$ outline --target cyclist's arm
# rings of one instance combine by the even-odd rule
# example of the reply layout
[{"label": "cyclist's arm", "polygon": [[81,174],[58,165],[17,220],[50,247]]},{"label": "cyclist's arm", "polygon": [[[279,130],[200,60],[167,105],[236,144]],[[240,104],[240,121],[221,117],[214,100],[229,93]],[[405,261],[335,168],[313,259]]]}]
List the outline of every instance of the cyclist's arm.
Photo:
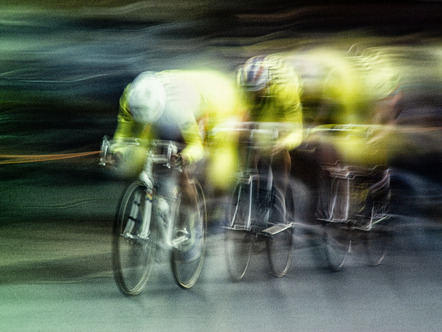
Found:
[{"label": "cyclist's arm", "polygon": [[203,158],[204,152],[203,144],[202,140],[199,126],[195,119],[189,120],[180,125],[180,130],[186,144],[186,146],[181,152],[182,157],[185,164],[190,164],[195,162]]},{"label": "cyclist's arm", "polygon": [[283,124],[287,124],[290,129],[287,134],[282,134],[276,143],[276,149],[286,149],[291,150],[295,148],[301,144],[303,138],[302,125],[303,120],[302,111],[302,107],[300,101],[298,90],[294,86],[292,90],[287,88],[286,90],[281,92],[280,98],[281,102],[279,106],[282,110],[281,117],[277,120]]},{"label": "cyclist's arm", "polygon": [[117,127],[113,137],[116,142],[123,138],[147,138],[146,126],[142,124],[138,123],[134,121],[129,109],[127,97],[127,93],[130,85],[128,85],[124,91],[120,99],[119,104],[120,104],[119,111],[117,118]]}]

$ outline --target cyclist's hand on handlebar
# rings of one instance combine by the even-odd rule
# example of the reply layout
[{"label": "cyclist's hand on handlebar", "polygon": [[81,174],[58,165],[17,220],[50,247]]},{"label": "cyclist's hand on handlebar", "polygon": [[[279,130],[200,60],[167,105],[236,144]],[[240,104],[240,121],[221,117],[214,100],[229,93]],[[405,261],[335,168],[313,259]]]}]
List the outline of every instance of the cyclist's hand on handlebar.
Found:
[{"label": "cyclist's hand on handlebar", "polygon": [[187,165],[187,158],[183,155],[179,153],[175,154],[174,153],[171,157],[171,166],[176,167],[182,167],[186,165]]},{"label": "cyclist's hand on handlebar", "polygon": [[112,166],[118,167],[118,166],[124,159],[124,155],[122,151],[114,151],[109,157],[109,164]]},{"label": "cyclist's hand on handlebar", "polygon": [[109,152],[106,156],[106,162],[109,166],[118,167],[119,164],[124,161],[125,158],[124,153],[124,146],[120,144],[114,144],[110,146]]},{"label": "cyclist's hand on handlebar", "polygon": [[272,149],[272,155],[275,156],[283,152],[284,151],[288,150],[287,149],[284,145],[277,142]]}]

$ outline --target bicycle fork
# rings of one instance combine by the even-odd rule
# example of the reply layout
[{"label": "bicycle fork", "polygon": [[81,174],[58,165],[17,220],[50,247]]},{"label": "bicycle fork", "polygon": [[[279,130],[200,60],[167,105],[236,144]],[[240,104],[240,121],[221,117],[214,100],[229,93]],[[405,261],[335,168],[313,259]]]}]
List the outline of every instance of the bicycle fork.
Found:
[{"label": "bicycle fork", "polygon": [[[148,187],[146,191],[146,198],[141,192],[137,192],[132,204],[128,218],[128,221],[124,229],[123,233],[123,237],[128,238],[133,238],[148,239],[151,220],[152,204],[152,190]],[[143,203],[142,200],[145,199],[143,213],[140,221],[139,216],[140,208]],[[139,224],[138,235],[133,235],[134,230],[137,224]]]},{"label": "bicycle fork", "polygon": [[145,207],[143,212],[141,225],[140,227],[139,236],[144,239],[147,239],[149,235],[150,226],[152,217],[152,199],[153,201],[152,195],[153,195],[151,187],[147,187],[146,194],[145,203]]}]

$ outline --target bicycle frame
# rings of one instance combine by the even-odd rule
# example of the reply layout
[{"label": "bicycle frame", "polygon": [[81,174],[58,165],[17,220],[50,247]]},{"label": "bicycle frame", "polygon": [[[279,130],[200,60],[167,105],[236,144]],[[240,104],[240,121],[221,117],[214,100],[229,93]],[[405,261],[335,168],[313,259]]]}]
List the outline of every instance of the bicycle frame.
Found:
[{"label": "bicycle frame", "polygon": [[[184,235],[173,240],[172,239],[175,212],[169,213],[170,206],[165,198],[155,192],[154,169],[154,165],[161,165],[170,169],[174,167],[171,161],[171,157],[178,152],[178,144],[174,142],[165,140],[150,140],[147,149],[146,161],[142,172],[139,174],[138,179],[146,186],[146,201],[140,229],[137,236],[131,235],[131,232],[135,226],[135,219],[141,202],[139,197],[137,202],[131,207],[130,217],[131,221],[127,224],[122,236],[128,238],[136,238],[141,241],[148,239],[151,222],[154,222],[161,234],[161,239],[160,243],[167,248],[176,248],[179,244],[189,238]],[[102,143],[99,165],[106,166],[112,140],[110,140],[105,136]],[[142,145],[141,141],[137,139],[127,139],[122,142],[131,145]],[[157,154],[157,150],[163,151]],[[182,171],[180,167],[178,171]]]},{"label": "bicycle frame", "polygon": [[[381,187],[380,183],[389,181],[389,175],[388,170],[383,174],[384,169],[380,165],[368,166],[349,166],[347,162],[339,160],[332,164],[324,164],[320,166],[326,173],[331,182],[329,190],[330,196],[328,203],[328,218],[317,218],[325,222],[341,224],[345,227],[367,231],[371,229],[373,225],[388,218],[386,211],[385,203],[373,202],[373,206],[370,210],[370,215],[358,214],[356,210],[358,201],[360,203],[367,204],[368,196],[369,191],[376,186]],[[360,138],[368,141],[372,136],[374,132],[379,131],[380,126],[374,125],[326,125],[316,127],[311,129],[308,135],[321,134],[342,135],[341,140],[345,140],[350,135],[356,135]],[[365,182],[366,198],[357,187],[357,179],[372,178],[376,176],[381,179],[378,183],[370,185],[370,182]],[[358,219],[362,217],[369,218],[368,224],[362,226],[356,226]],[[339,199],[343,200],[339,207]],[[340,207],[342,211],[337,211]],[[362,181],[359,185],[364,184]]]},{"label": "bicycle frame", "polygon": [[[354,183],[358,177],[371,177],[382,171],[377,169],[379,167],[368,168],[352,166],[341,167],[337,166],[324,166],[323,169],[329,172],[331,181],[331,196],[329,204],[329,212],[330,218],[320,218],[319,220],[335,223],[353,223],[358,221],[354,219],[356,200],[365,201],[361,203],[365,204],[368,197],[364,197],[354,186]],[[370,230],[373,225],[388,218],[384,207],[382,206],[377,209],[375,205],[370,209],[371,214],[367,225],[358,229]],[[339,192],[339,181],[343,182],[344,188],[343,198],[344,200],[344,211],[343,215],[337,217],[335,212],[338,206]],[[388,181],[388,171],[387,173],[381,181]],[[367,185],[367,190],[370,190],[372,186]],[[354,224],[352,227],[355,228]]]},{"label": "bicycle frame", "polygon": [[[294,211],[293,196],[289,195],[292,199],[277,198],[274,175],[272,167],[273,161],[272,148],[284,125],[279,123],[251,123],[239,123],[242,128],[232,129],[243,133],[243,147],[245,148],[243,169],[239,173],[236,186],[232,196],[229,225],[225,228],[226,260],[229,274],[233,280],[239,281],[244,277],[254,248],[258,248],[265,243],[270,269],[273,274],[278,277],[285,275],[290,265],[294,243],[293,230],[294,223],[292,219],[288,219],[287,206],[290,206],[290,213]],[[265,168],[258,165],[265,158],[264,164]]]},{"label": "bicycle frame", "polygon": [[[172,240],[173,235],[174,219],[176,215],[176,211],[170,211],[170,206],[166,199],[154,191],[154,173],[153,171],[154,165],[159,164],[172,169],[171,157],[178,152],[178,146],[174,143],[170,141],[154,140],[150,142],[150,147],[143,172],[140,174],[139,179],[145,184],[148,191],[146,197],[151,203],[151,209],[145,209],[142,223],[143,227],[142,232],[149,229],[152,217],[161,234],[161,239],[160,243],[166,248],[176,248],[190,237],[189,233],[177,237]],[[154,150],[159,148],[166,151],[165,153],[156,154]],[[149,197],[150,189],[152,190],[152,198]],[[180,167],[178,171],[183,171]]]},{"label": "bicycle frame", "polygon": [[[271,193],[273,186],[273,173],[272,166],[273,156],[269,155],[268,170],[266,173],[266,178],[262,178],[263,174],[258,172],[252,157],[254,151],[258,151],[263,148],[269,148],[272,144],[278,138],[281,125],[280,123],[266,123],[268,128],[260,128],[260,123],[249,122],[241,123],[242,128],[237,128],[233,130],[246,135],[244,144],[246,151],[246,156],[243,170],[241,170],[238,177],[237,184],[241,186],[245,186],[248,193],[248,210],[246,223],[243,225],[236,224],[236,220],[239,203],[233,214],[229,227],[230,229],[251,231],[258,223],[257,217],[254,209],[254,202],[261,197],[258,192],[259,186],[258,181],[265,180],[265,190],[267,194]],[[262,224],[267,225],[270,215],[269,199],[266,196],[265,209]],[[256,142],[255,137],[263,135],[269,138],[268,146],[261,146]],[[274,234],[275,229],[263,229],[264,233]],[[237,200],[240,201],[242,192],[239,192]]]}]

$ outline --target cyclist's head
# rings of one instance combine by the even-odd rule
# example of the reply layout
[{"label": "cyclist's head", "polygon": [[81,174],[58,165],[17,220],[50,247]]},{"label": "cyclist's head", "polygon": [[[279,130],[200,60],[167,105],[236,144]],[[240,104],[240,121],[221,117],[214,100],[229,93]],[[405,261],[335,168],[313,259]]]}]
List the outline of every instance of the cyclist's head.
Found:
[{"label": "cyclist's head", "polygon": [[271,77],[268,62],[265,60],[265,56],[255,56],[246,61],[244,65],[238,70],[237,80],[237,84],[242,88],[249,92],[254,92],[263,90],[268,87],[271,80]]},{"label": "cyclist's head", "polygon": [[128,97],[128,102],[130,111],[135,121],[147,124],[155,122],[161,115],[164,109],[166,101],[166,93],[164,88],[160,81],[155,76],[153,72],[144,72],[136,77],[129,88]]}]

